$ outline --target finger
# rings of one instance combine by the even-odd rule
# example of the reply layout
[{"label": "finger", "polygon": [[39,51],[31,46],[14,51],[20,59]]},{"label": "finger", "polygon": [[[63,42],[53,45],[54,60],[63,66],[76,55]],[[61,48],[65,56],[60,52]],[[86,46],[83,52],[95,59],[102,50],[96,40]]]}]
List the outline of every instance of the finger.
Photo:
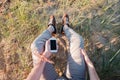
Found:
[{"label": "finger", "polygon": [[82,49],[80,47],[80,52],[82,52]]},{"label": "finger", "polygon": [[80,53],[83,54],[81,48],[80,49]]},{"label": "finger", "polygon": [[49,40],[46,41],[46,47],[49,43]]},{"label": "finger", "polygon": [[47,49],[48,51],[50,42],[48,39],[46,42],[45,49]]},{"label": "finger", "polygon": [[80,48],[80,52],[84,55],[84,50]]}]

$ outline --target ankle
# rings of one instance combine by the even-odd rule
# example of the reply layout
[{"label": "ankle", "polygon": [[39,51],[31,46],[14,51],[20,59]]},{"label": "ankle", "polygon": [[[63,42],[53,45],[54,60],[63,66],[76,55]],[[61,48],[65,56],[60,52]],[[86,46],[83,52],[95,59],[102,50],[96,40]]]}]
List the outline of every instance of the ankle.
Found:
[{"label": "ankle", "polygon": [[[49,19],[48,27],[49,27],[48,29],[51,33],[56,34],[56,21],[54,16],[52,14]],[[51,29],[50,25],[51,26],[53,27]]]},{"label": "ankle", "polygon": [[68,25],[69,27],[69,18],[68,14],[64,14],[62,20],[63,25]]}]

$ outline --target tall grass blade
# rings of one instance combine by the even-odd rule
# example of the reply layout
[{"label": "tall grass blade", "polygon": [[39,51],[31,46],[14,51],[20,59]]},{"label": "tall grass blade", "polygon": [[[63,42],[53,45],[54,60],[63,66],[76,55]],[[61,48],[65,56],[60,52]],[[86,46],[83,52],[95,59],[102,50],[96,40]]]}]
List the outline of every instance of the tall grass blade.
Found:
[{"label": "tall grass blade", "polygon": [[111,64],[116,57],[120,52],[120,48],[115,54],[109,61],[109,64]]}]

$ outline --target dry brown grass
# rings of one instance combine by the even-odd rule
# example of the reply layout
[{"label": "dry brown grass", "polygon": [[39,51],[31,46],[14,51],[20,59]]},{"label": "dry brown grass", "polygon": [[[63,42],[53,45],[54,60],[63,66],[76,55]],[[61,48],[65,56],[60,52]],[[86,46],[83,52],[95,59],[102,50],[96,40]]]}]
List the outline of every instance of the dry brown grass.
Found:
[{"label": "dry brown grass", "polygon": [[[120,61],[119,63],[120,57],[119,53],[120,45],[120,15],[119,17],[120,9],[119,0],[80,0],[55,0],[26,0],[28,1],[23,0],[19,1],[20,0],[11,0],[11,2],[9,3],[4,4],[0,3],[0,53],[0,80],[22,80],[26,78],[32,67],[32,60],[31,56],[30,45],[35,38],[44,30],[47,28],[48,19],[51,14],[55,14],[57,21],[57,25],[59,29],[62,16],[64,12],[68,13],[70,17],[70,23],[73,29],[81,35],[83,36],[85,43],[85,48],[94,64],[99,75],[101,79],[102,80],[119,80],[120,78]],[[64,71],[66,63],[67,53],[68,43],[66,40],[65,36],[57,35],[55,36],[58,38],[59,44],[59,50],[60,50],[58,54],[54,56],[52,56],[56,64],[54,66],[59,75],[61,75]]]}]

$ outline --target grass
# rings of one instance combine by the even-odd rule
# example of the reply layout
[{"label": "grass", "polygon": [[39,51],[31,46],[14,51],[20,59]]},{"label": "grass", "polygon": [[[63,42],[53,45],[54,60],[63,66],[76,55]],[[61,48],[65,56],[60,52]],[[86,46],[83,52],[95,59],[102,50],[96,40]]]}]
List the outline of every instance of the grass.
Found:
[{"label": "grass", "polygon": [[[4,8],[0,9],[3,13],[0,13],[0,55],[1,53],[0,60],[0,80],[22,80],[26,78],[32,67],[32,60],[31,56],[30,45],[35,38],[44,30],[47,28],[48,19],[51,14],[55,14],[57,21],[57,26],[61,21],[61,19],[64,12],[68,13],[70,17],[70,23],[73,29],[81,35],[83,36],[85,43],[85,48],[90,58],[94,64],[97,71],[101,79],[102,80],[119,80],[120,78],[120,67],[119,69],[120,63],[120,39],[120,21],[119,23],[120,17],[119,12],[120,12],[119,8],[120,8],[119,4],[120,2],[119,0],[112,1],[108,0],[98,0],[100,1],[94,0],[55,0],[29,0],[23,1],[17,0],[13,0],[9,3],[10,2],[4,4]],[[63,72],[62,67],[64,70],[64,66],[60,64],[59,60],[58,59],[62,59],[58,57],[54,59],[57,60],[56,63],[55,67],[60,76]],[[1,4],[0,6],[1,8],[3,4]],[[59,39],[62,40],[62,38]],[[62,63],[65,64],[65,62]],[[64,45],[59,45],[62,46]],[[61,66],[60,68],[58,67]]]}]

